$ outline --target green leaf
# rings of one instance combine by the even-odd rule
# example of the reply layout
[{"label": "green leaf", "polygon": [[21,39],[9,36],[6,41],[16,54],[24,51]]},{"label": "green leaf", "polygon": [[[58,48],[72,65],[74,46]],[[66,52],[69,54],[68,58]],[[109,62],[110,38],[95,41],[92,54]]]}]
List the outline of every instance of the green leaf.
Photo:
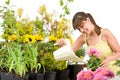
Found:
[{"label": "green leaf", "polygon": [[60,6],[63,6],[64,4],[63,0],[60,0]]},{"label": "green leaf", "polygon": [[4,10],[0,10],[0,14],[2,11]]},{"label": "green leaf", "polygon": [[70,10],[67,6],[66,4],[63,8],[65,11],[65,12],[67,15],[70,14]]},{"label": "green leaf", "polygon": [[10,0],[6,0],[8,1],[4,2],[8,5],[10,4]]},{"label": "green leaf", "polygon": [[75,0],[68,0],[68,2],[73,2]]},{"label": "green leaf", "polygon": [[96,58],[95,56],[91,56],[87,64],[87,68],[89,68],[93,71],[95,71],[99,66],[101,62],[101,59]]}]

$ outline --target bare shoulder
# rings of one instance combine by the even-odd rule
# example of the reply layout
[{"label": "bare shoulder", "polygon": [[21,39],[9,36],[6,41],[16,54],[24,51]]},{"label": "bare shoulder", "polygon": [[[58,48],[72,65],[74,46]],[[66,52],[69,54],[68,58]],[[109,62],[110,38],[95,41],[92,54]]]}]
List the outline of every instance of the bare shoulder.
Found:
[{"label": "bare shoulder", "polygon": [[112,36],[113,35],[111,31],[109,29],[105,28],[103,30],[103,36],[108,37],[108,36]]},{"label": "bare shoulder", "polygon": [[116,38],[110,30],[105,28],[104,30],[103,28],[103,36],[104,40],[111,41],[115,41],[116,39]]}]

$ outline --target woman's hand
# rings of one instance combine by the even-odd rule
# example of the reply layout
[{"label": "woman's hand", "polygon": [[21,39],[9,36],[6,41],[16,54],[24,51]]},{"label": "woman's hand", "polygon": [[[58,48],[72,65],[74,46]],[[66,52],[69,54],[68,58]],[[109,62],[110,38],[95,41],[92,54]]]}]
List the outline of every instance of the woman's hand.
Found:
[{"label": "woman's hand", "polygon": [[101,67],[103,67],[107,68],[109,63],[112,61],[113,61],[114,57],[112,55],[111,57],[107,57],[101,64]]},{"label": "woman's hand", "polygon": [[63,39],[59,39],[57,42],[57,44],[61,47],[65,45],[66,45],[66,43],[65,39],[61,38]]},{"label": "woman's hand", "polygon": [[100,65],[102,67],[103,67],[107,68],[108,66],[109,61],[107,59],[103,61]]}]

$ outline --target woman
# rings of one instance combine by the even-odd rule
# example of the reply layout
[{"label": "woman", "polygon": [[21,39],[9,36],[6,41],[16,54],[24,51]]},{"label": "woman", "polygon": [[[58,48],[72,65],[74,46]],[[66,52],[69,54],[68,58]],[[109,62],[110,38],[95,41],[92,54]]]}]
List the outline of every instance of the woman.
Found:
[{"label": "woman", "polygon": [[[72,21],[73,27],[74,29],[78,29],[81,33],[81,34],[78,38],[72,45],[72,49],[75,51],[77,51],[83,44],[87,44],[87,50],[89,50],[91,48],[95,48],[101,52],[102,56],[103,63],[102,61],[101,66],[102,67],[106,67],[110,69],[116,74],[118,70],[119,71],[120,71],[120,67],[119,67],[115,65],[113,65],[116,59],[117,60],[119,57],[120,59],[120,48],[119,44],[117,40],[110,30],[102,28],[101,27],[97,25],[95,21],[91,15],[91,14],[83,12],[77,12],[74,16]],[[60,46],[64,46],[66,44],[64,39],[60,39],[59,41],[58,39],[58,45]]]}]

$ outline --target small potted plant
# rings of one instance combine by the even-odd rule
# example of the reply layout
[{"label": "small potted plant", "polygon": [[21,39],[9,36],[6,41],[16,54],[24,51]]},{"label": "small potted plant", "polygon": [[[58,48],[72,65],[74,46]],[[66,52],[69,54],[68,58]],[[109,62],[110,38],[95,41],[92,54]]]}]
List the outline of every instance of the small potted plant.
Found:
[{"label": "small potted plant", "polygon": [[21,45],[19,45],[19,43],[10,42],[8,43],[4,46],[6,48],[6,52],[5,53],[3,48],[2,48],[4,53],[2,53],[2,56],[1,61],[5,62],[2,64],[2,70],[8,74],[12,75],[10,76],[12,77],[5,76],[5,74],[2,75],[1,73],[1,80],[7,80],[5,79],[10,80],[15,79],[15,77],[24,78],[21,80],[24,80],[27,70],[26,65],[26,60],[24,59],[25,55],[24,57],[23,52],[21,49]]},{"label": "small potted plant", "polygon": [[[84,65],[83,63],[75,62],[68,62],[68,69],[70,70],[69,75],[70,80],[76,80],[76,75],[79,71],[83,69]],[[79,49],[77,49],[79,50],[75,52],[76,55],[82,59],[84,58],[86,51],[85,53],[85,48],[83,47]]]},{"label": "small potted plant", "polygon": [[66,60],[62,61],[57,61],[56,66],[57,64],[56,69],[56,80],[68,80],[69,70],[67,69],[68,65]]},{"label": "small potted plant", "polygon": [[[13,79],[13,75],[11,74],[11,72],[9,72],[9,67],[7,65],[9,64],[6,64],[8,60],[9,61],[11,59],[8,53],[8,46],[7,46],[9,44],[5,43],[5,44],[1,44],[1,49],[0,50],[1,51],[1,54],[0,54],[0,75],[1,77],[0,77],[0,80],[10,80],[10,79]],[[11,60],[12,63],[12,60]],[[9,56],[9,57],[8,56]],[[8,59],[9,58],[9,59]]]},{"label": "small potted plant", "polygon": [[10,46],[7,47],[9,47],[8,50],[8,55],[9,53],[8,59],[9,59],[6,64],[9,69],[10,73],[12,71],[10,70],[14,71],[13,75],[14,74],[13,78],[15,79],[13,80],[25,80],[26,78],[26,74],[28,70],[26,65],[27,63],[27,61],[25,57],[26,57],[24,51],[22,49],[22,45],[18,43],[14,42],[16,43],[13,42],[13,44],[12,42]]},{"label": "small potted plant", "polygon": [[[31,43],[27,43],[24,48],[25,48],[25,49],[27,60],[28,64],[27,62],[27,67],[29,71],[29,80],[33,80],[36,79],[34,80],[39,80],[39,77],[41,80],[44,79],[44,74],[40,73],[39,72],[41,68],[41,64],[42,63],[38,62],[38,55],[37,44]],[[41,77],[41,75],[42,75],[42,76]],[[33,79],[33,78],[34,78],[35,79]]]}]

